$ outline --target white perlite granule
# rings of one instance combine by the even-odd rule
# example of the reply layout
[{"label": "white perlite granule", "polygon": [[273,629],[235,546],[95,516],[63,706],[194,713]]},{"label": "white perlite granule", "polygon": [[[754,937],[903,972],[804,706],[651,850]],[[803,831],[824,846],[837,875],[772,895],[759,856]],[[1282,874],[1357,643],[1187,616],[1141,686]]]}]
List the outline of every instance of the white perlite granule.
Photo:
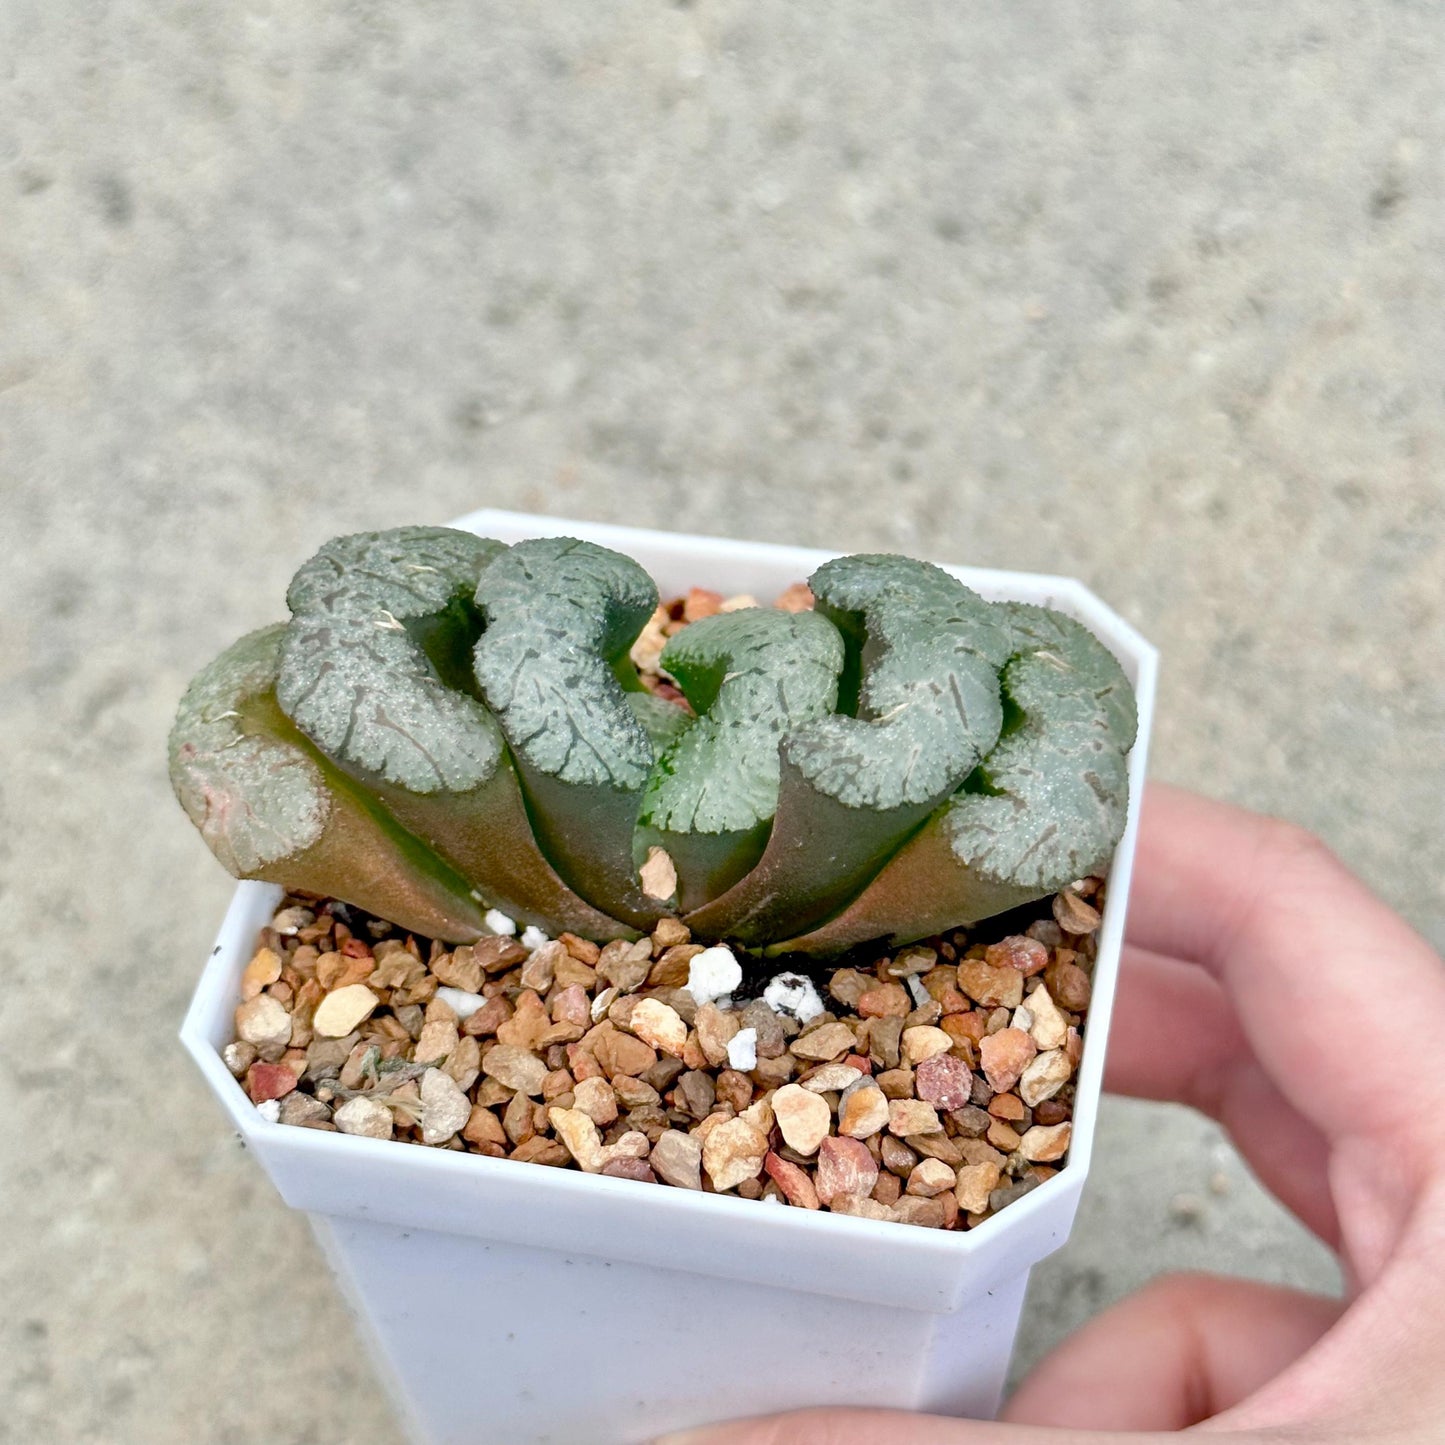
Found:
[{"label": "white perlite granule", "polygon": [[474,993],[448,986],[437,987],[435,997],[445,1002],[457,1016],[458,1020],[464,1021],[484,1005],[487,1000],[480,994]]},{"label": "white perlite granule", "polygon": [[520,941],[523,946],[534,951],[551,940],[542,929],[529,924],[522,933]]},{"label": "white perlite granule", "polygon": [[704,950],[690,960],[687,988],[698,1007],[729,996],[741,984],[742,970],[731,950],[722,946],[714,946]]},{"label": "white perlite granule", "polygon": [[824,1006],[813,983],[804,976],[794,973],[781,973],[769,981],[763,992],[763,1000],[774,1012],[794,1018],[800,1023],[806,1024],[824,1012]]},{"label": "white perlite granule", "polygon": [[748,1073],[757,1068],[757,1030],[753,1028],[744,1028],[734,1035],[727,1045],[727,1059],[730,1068],[742,1073]]},{"label": "white perlite granule", "polygon": [[516,921],[493,907],[486,912],[484,920],[486,926],[496,935],[515,936],[517,929]]}]

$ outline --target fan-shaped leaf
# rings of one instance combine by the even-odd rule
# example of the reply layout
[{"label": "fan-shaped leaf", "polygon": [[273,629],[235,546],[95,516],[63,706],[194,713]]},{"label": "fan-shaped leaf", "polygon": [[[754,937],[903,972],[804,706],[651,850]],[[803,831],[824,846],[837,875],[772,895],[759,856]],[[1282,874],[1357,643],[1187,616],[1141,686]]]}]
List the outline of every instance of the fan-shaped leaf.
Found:
[{"label": "fan-shaped leaf", "polygon": [[839,701],[857,715],[833,715],[798,726],[783,740],[780,791],[773,830],[759,864],[726,894],[688,915],[694,931],[760,945],[824,919],[865,883],[901,841],[966,777],[997,738],[1003,719],[996,671],[1009,653],[1008,631],[990,605],[940,568],[899,556],[864,555],[826,562],[809,581],[821,613],[833,621],[849,646]]},{"label": "fan-shaped leaf", "polygon": [[832,712],[845,651],[837,629],[818,613],[750,608],[703,618],[671,638],[662,655],[662,663],[697,712],[699,719],[673,742],[654,767],[641,808],[640,854],[653,844],[667,850],[677,870],[679,907],[699,905],[726,889],[755,863],[763,850],[778,798],[780,739],[794,727]]},{"label": "fan-shaped leaf", "polygon": [[654,756],[648,733],[628,701],[626,689],[640,686],[627,652],[658,604],[656,586],[636,561],[592,544],[563,537],[519,542],[483,572],[475,596],[486,626],[474,650],[475,673],[485,700],[498,719],[517,763],[541,845],[566,880],[601,909],[640,926],[658,917],[657,903],[642,893],[631,848],[638,809]]},{"label": "fan-shaped leaf", "polygon": [[1062,614],[1022,604],[1004,605],[1016,649],[1002,676],[1010,717],[1009,729],[965,788],[948,799],[851,904],[806,936],[776,945],[776,951],[828,954],[881,936],[896,945],[978,920],[1045,895],[1106,865],[1124,829],[1128,801],[1127,753],[1137,729],[1133,692],[1116,659],[1086,628]]},{"label": "fan-shaped leaf", "polygon": [[483,570],[506,551],[500,543],[451,529],[413,527],[341,537],[328,543],[298,571],[287,594],[294,614],[282,644],[277,700],[284,711],[324,754],[372,794],[406,827],[486,892],[490,901],[510,916],[556,930],[566,928],[594,937],[615,937],[626,929],[583,901],[563,883],[536,843],[499,725],[478,696],[470,671],[471,651],[482,625],[473,597]]},{"label": "fan-shaped leaf", "polygon": [[456,942],[475,940],[485,932],[485,905],[445,863],[392,820],[308,743],[276,705],[274,691],[284,625],[278,624],[244,636],[197,675],[183,697],[169,741],[170,778],[177,797],[217,858],[234,876],[264,880],[340,898],[418,932]]}]

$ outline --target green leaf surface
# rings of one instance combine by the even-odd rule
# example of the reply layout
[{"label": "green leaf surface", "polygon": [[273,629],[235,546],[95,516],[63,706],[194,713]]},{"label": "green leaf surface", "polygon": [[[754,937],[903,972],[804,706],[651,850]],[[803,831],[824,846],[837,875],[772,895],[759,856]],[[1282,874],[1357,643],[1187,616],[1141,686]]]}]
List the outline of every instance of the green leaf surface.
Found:
[{"label": "green leaf surface", "polygon": [[1062,614],[1023,604],[1004,604],[1014,651],[1002,674],[1010,727],[965,787],[947,800],[851,904],[811,933],[775,946],[777,951],[825,955],[881,937],[897,945],[978,920],[1051,893],[1071,881],[1105,869],[1122,833],[1128,809],[1127,754],[1138,726],[1132,688],[1114,656],[1085,627]]},{"label": "green leaf surface", "polygon": [[196,675],[182,700],[169,741],[169,773],[177,798],[219,861],[236,877],[263,880],[344,900],[422,934],[455,942],[472,941],[485,933],[484,908],[465,881],[365,796],[300,734],[275,704],[274,689],[285,626],[278,624],[245,636]]},{"label": "green leaf surface", "polygon": [[500,543],[451,529],[407,527],[335,538],[299,569],[287,592],[294,618],[285,636],[277,695],[283,710],[323,751],[362,778],[380,780],[416,794],[466,791],[493,776],[502,750],[501,732],[478,699],[449,685],[441,671],[455,671],[455,655],[470,645],[481,626],[471,601],[483,568],[504,549]]},{"label": "green leaf surface", "polygon": [[673,676],[699,717],[657,761],[641,809],[638,855],[654,844],[666,848],[678,871],[680,908],[700,905],[735,883],[760,857],[777,805],[780,775],[779,744],[786,733],[802,724],[831,714],[845,654],[838,630],[816,612],[787,613],[770,609],[750,608],[703,618],[672,637],[662,655],[662,666]]},{"label": "green leaf surface", "polygon": [[679,703],[645,690],[626,692],[626,701],[646,733],[656,755],[664,753],[694,722],[694,715]]},{"label": "green leaf surface", "polygon": [[475,596],[486,626],[474,649],[474,669],[483,697],[499,721],[517,763],[541,847],[572,887],[607,913],[645,927],[658,917],[658,905],[641,891],[631,847],[640,801],[655,756],[649,736],[627,696],[639,686],[627,652],[658,604],[656,588],[648,574],[631,558],[576,539],[550,538],[519,542],[483,571]]},{"label": "green leaf surface", "polygon": [[567,930],[608,939],[629,931],[568,889],[538,846],[500,726],[477,694],[470,657],[483,622],[473,597],[484,570],[508,553],[501,543],[452,529],[408,527],[342,537],[329,542],[297,572],[287,595],[294,614],[282,644],[277,697],[283,710],[322,752],[510,917],[554,931]]},{"label": "green leaf surface", "polygon": [[946,829],[952,850],[976,872],[996,881],[1048,892],[1095,870],[1110,857],[1124,826],[1128,797],[1126,756],[1137,731],[1134,693],[1113,654],[1082,625],[1059,612],[1013,603],[1008,609],[1017,650],[1003,673],[1003,689],[1018,723],[981,765],[981,791],[962,793],[950,803]]},{"label": "green leaf surface", "polygon": [[840,698],[856,715],[831,715],[794,728],[782,743],[779,801],[772,832],[758,865],[725,895],[689,913],[688,923],[699,933],[762,945],[824,919],[867,882],[891,853],[972,770],[998,737],[1003,721],[997,671],[1009,654],[1009,632],[1002,616],[956,579],[932,565],[893,555],[863,555],[826,562],[809,581],[821,614],[834,623],[848,647]]}]

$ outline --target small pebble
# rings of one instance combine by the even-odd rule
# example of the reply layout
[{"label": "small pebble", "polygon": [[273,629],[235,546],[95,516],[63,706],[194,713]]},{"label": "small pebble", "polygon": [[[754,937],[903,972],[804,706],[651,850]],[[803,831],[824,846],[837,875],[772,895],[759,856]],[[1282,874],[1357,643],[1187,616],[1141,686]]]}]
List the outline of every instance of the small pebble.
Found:
[{"label": "small pebble", "polygon": [[607,1016],[611,1005],[619,995],[619,990],[615,987],[609,987],[600,991],[592,1000],[589,1012],[592,1022],[597,1023]]},{"label": "small pebble", "polygon": [[953,1047],[953,1037],[940,1028],[926,1025],[904,1028],[901,1038],[901,1061],[904,1067],[912,1067],[936,1055],[945,1054]]},{"label": "small pebble", "polygon": [[838,1196],[868,1196],[877,1182],[879,1167],[867,1146],[861,1141],[848,1138],[829,1137],[822,1140],[818,1155],[818,1165],[814,1180],[814,1186],[821,1202],[830,1206]]},{"label": "small pebble", "polygon": [[702,1143],[692,1135],[676,1130],[668,1130],[660,1135],[651,1148],[649,1163],[660,1178],[670,1185],[696,1190],[701,1190]]},{"label": "small pebble", "polygon": [[433,1068],[422,1074],[420,1083],[422,1141],[427,1144],[441,1144],[449,1140],[467,1124],[471,1110],[470,1101],[454,1080],[441,1069]]},{"label": "small pebble", "polygon": [[1031,1162],[1051,1162],[1062,1158],[1068,1148],[1071,1138],[1072,1124],[1067,1122],[1053,1126],[1034,1125],[1024,1133],[1017,1146],[1023,1157]]},{"label": "small pebble", "polygon": [[831,1199],[829,1207],[833,1212],[883,1222],[896,1221],[897,1215],[891,1207],[865,1195],[860,1194],[840,1193]]},{"label": "small pebble", "polygon": [[643,1183],[657,1183],[657,1177],[647,1162],[641,1158],[613,1155],[603,1164],[600,1173],[609,1177],[624,1178]]},{"label": "small pebble", "polygon": [[955,1171],[941,1160],[926,1157],[913,1169],[907,1179],[906,1192],[913,1195],[930,1198],[954,1188],[956,1183]]},{"label": "small pebble", "polygon": [[888,1129],[898,1137],[909,1138],[941,1133],[943,1126],[934,1107],[924,1102],[916,1100],[891,1100],[889,1104]]},{"label": "small pebble", "polygon": [[262,947],[255,954],[242,973],[241,994],[243,999],[253,998],[280,978],[282,969],[281,957],[270,948]]},{"label": "small pebble", "polygon": [[789,1046],[789,1051],[795,1056],[804,1059],[822,1061],[832,1060],[852,1051],[856,1043],[855,1035],[846,1023],[836,1022],[822,1025],[794,1040]]},{"label": "small pebble", "polygon": [[989,1208],[989,1195],[997,1186],[1002,1174],[1001,1167],[996,1163],[983,1162],[976,1164],[964,1164],[957,1170],[955,1194],[959,1207],[967,1213],[981,1214]]},{"label": "small pebble", "polygon": [[236,1010],[235,1023],[238,1036],[243,1042],[261,1048],[289,1044],[292,1028],[291,1019],[284,1006],[271,996],[263,993],[242,1003]]},{"label": "small pebble", "polygon": [[966,1064],[950,1054],[942,1053],[931,1056],[920,1063],[915,1071],[914,1088],[918,1098],[932,1104],[944,1112],[950,1112],[967,1107],[970,1103],[972,1086],[972,1074]]},{"label": "small pebble", "polygon": [[746,1119],[739,1117],[726,1120],[710,1130],[703,1143],[702,1155],[703,1165],[715,1189],[720,1192],[732,1189],[747,1179],[756,1178],[761,1171],[768,1148],[767,1136]]},{"label": "small pebble", "polygon": [[548,1118],[555,1133],[582,1169],[590,1173],[599,1173],[605,1161],[600,1137],[595,1122],[581,1110],[552,1107],[548,1111]]},{"label": "small pebble", "polygon": [[919,1155],[896,1136],[885,1134],[880,1142],[880,1161],[884,1167],[899,1177],[906,1178],[919,1161]]},{"label": "small pebble", "polygon": [[860,1080],[860,1084],[848,1092],[840,1102],[838,1131],[840,1135],[858,1139],[866,1139],[886,1128],[890,1120],[890,1102],[876,1083],[870,1080]]},{"label": "small pebble", "polygon": [[991,967],[1012,967],[1027,978],[1045,969],[1050,959],[1047,947],[1027,935],[1018,934],[1006,937],[986,950],[984,962]]},{"label": "small pebble", "polygon": [[313,1019],[313,1029],[320,1036],[336,1038],[349,1034],[370,1016],[380,1003],[378,996],[364,984],[356,983],[339,988],[326,995],[316,1009]]},{"label": "small pebble", "polygon": [[1024,1070],[1019,1081],[1019,1095],[1025,1105],[1032,1108],[1056,1095],[1072,1076],[1072,1066],[1062,1049],[1054,1049],[1037,1055]]},{"label": "small pebble", "polygon": [[767,1174],[778,1186],[789,1204],[793,1206],[816,1211],[820,1206],[818,1195],[811,1179],[805,1170],[771,1152],[766,1155],[764,1167]]},{"label": "small pebble", "polygon": [[251,1066],[246,1076],[247,1090],[253,1102],[259,1104],[272,1100],[279,1100],[293,1091],[297,1083],[297,1074],[284,1064],[272,1064],[258,1061]]},{"label": "small pebble", "polygon": [[1067,1022],[1044,984],[1040,982],[1028,996],[1027,1004],[1032,1020],[1029,1032],[1040,1050],[1050,1050],[1062,1047],[1067,1037]]},{"label": "small pebble", "polygon": [[530,1096],[540,1096],[548,1070],[544,1061],[529,1051],[510,1044],[498,1044],[488,1051],[481,1063],[482,1072],[508,1088]]},{"label": "small pebble", "polygon": [[958,985],[961,991],[974,1001],[987,1007],[1003,1007],[1011,1009],[1023,1002],[1023,974],[1011,967],[991,967],[985,960],[962,960],[958,966]]},{"label": "small pebble", "polygon": [[256,1112],[258,1116],[270,1123],[279,1123],[281,1104],[279,1099],[272,1098],[264,1101],[256,1106]]},{"label": "small pebble", "polygon": [[615,1121],[619,1115],[617,1095],[612,1085],[601,1077],[586,1079],[577,1083],[574,1090],[574,1107],[585,1113],[600,1127],[605,1127]]},{"label": "small pebble", "polygon": [[663,848],[654,845],[648,848],[647,858],[638,871],[642,891],[647,897],[665,903],[675,897],[678,882],[676,867],[671,857]]},{"label": "small pebble", "polygon": [[675,1009],[655,998],[645,997],[636,1003],[629,1022],[632,1032],[647,1045],[678,1058],[682,1057],[687,1038],[688,1028]]},{"label": "small pebble", "polygon": [[459,1045],[459,1034],[455,1020],[437,1019],[425,1024],[414,1046],[413,1058],[416,1063],[440,1063]]},{"label": "small pebble", "polygon": [[830,1132],[832,1114],[826,1099],[802,1086],[790,1083],[780,1088],[773,1094],[771,1102],[777,1125],[786,1144],[800,1155],[813,1155]]},{"label": "small pebble", "polygon": [[857,1012],[864,1017],[905,1017],[912,1007],[907,991],[898,983],[890,982],[881,984],[863,993],[857,1004]]},{"label": "small pebble", "polygon": [[331,1122],[332,1112],[327,1105],[310,1095],[298,1092],[291,1092],[280,1101],[279,1123],[301,1127]]},{"label": "small pebble", "polygon": [[987,1037],[980,1044],[979,1051],[982,1067],[989,1084],[995,1093],[1006,1093],[1017,1084],[1024,1070],[1037,1053],[1037,1046],[1029,1035],[1021,1030],[1009,1027]]},{"label": "small pebble", "polygon": [[340,1132],[380,1139],[391,1139],[393,1135],[393,1118],[390,1108],[376,1100],[362,1096],[348,1100],[334,1111],[332,1121]]},{"label": "small pebble", "polygon": [[1066,933],[1078,936],[1091,934],[1099,928],[1101,921],[1100,912],[1070,889],[1064,889],[1054,896],[1052,909],[1055,920]]},{"label": "small pebble", "polygon": [[485,925],[494,935],[511,937],[517,933],[516,921],[499,910],[492,908],[487,911],[484,918]]},{"label": "small pebble", "polygon": [[811,1072],[801,1081],[801,1086],[816,1093],[844,1090],[863,1076],[863,1071],[851,1064],[845,1062],[826,1063]]},{"label": "small pebble", "polygon": [[[256,1045],[239,1039],[227,1044],[222,1051],[222,1057],[229,1071],[238,1078],[243,1077],[257,1057],[258,1051]],[[289,1026],[286,1038],[289,1040]]]}]

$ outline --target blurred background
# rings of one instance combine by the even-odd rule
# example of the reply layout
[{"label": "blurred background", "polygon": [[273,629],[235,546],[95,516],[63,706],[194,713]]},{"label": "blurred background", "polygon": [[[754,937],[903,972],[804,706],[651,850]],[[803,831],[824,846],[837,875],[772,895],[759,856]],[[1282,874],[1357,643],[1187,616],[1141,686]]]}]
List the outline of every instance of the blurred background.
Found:
[{"label": "blurred background", "polygon": [[[168,794],[162,740],[187,678],[238,633],[282,615],[286,579],[323,539],[341,531],[447,519],[479,505],[1078,575],[1160,646],[1165,660],[1153,774],[1307,823],[1439,944],[1445,936],[1445,695],[1445,174],[1445,24],[1431,0],[1220,3],[748,4],[733,0],[567,5],[11,0],[0,9],[0,715],[3,732],[0,1208],[8,1247],[0,1252],[0,1440],[394,1444],[399,1438],[306,1230],[233,1141],[173,1037],[231,887]],[[1112,1104],[1075,1240],[1035,1275],[1020,1364],[1154,1272],[1202,1265],[1331,1289],[1332,1263],[1257,1187],[1210,1125],[1169,1106]]]}]

